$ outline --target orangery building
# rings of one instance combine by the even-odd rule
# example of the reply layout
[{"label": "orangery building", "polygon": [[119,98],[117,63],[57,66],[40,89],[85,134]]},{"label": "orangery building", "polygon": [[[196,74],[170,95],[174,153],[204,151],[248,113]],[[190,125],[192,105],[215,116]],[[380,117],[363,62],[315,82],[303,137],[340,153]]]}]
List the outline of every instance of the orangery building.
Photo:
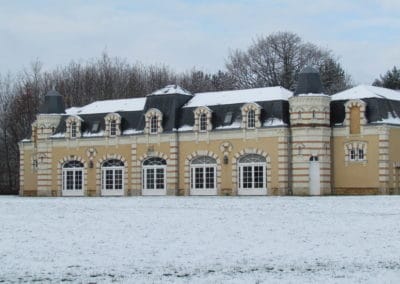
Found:
[{"label": "orangery building", "polygon": [[20,196],[125,196],[158,195],[320,195],[347,194],[400,194],[400,92],[372,86],[361,85],[330,96],[323,93],[323,89],[318,72],[308,66],[300,73],[296,91],[292,92],[281,87],[274,87],[192,94],[176,85],[171,85],[141,98],[97,101],[85,106],[65,109],[62,96],[53,89],[47,94],[36,120],[32,125],[31,137],[20,142]]}]

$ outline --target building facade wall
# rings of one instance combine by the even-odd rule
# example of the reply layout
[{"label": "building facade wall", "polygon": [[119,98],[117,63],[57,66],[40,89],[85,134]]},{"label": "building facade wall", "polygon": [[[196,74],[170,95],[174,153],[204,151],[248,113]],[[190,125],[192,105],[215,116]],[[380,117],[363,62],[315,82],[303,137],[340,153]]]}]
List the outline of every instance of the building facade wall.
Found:
[{"label": "building facade wall", "polygon": [[[217,162],[217,181],[218,195],[237,195],[237,179],[236,160],[240,157],[247,154],[258,154],[264,156],[267,162],[266,175],[267,195],[286,195],[288,190],[287,177],[287,147],[286,140],[282,139],[288,132],[287,128],[270,128],[272,129],[229,130],[200,133],[189,132],[179,133],[168,133],[153,135],[139,135],[112,137],[102,137],[67,139],[43,139],[36,142],[24,142],[20,143],[23,169],[20,176],[23,183],[21,187],[21,195],[62,196],[62,165],[69,160],[76,160],[84,163],[84,196],[101,196],[101,165],[104,160],[116,158],[123,161],[125,166],[124,177],[124,195],[142,195],[142,162],[149,157],[159,157],[167,160],[167,195],[190,195],[190,189],[188,165],[191,159],[197,156],[212,156]],[[44,159],[37,158],[38,154],[36,149],[45,149]],[[26,163],[30,160],[37,160],[37,167]]]}]

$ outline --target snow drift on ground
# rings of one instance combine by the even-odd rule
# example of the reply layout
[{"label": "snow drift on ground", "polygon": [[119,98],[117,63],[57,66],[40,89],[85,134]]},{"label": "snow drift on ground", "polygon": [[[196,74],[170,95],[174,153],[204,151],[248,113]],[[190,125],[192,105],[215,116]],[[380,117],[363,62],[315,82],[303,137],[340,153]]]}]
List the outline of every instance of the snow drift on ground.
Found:
[{"label": "snow drift on ground", "polygon": [[368,197],[230,197],[137,197],[115,198],[34,198],[0,197],[0,282],[97,282],[163,283],[167,282],[182,283],[278,283],[298,283],[311,282],[340,283],[345,282],[394,283],[400,280],[400,196],[372,196]]}]

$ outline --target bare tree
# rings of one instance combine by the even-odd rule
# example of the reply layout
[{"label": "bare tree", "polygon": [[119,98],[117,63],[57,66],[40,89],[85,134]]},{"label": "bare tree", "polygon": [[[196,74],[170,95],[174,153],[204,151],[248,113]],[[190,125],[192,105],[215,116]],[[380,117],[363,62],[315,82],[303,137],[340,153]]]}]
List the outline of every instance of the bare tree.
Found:
[{"label": "bare tree", "polygon": [[330,50],[320,48],[313,44],[304,42],[298,35],[288,32],[279,32],[268,36],[256,39],[247,51],[236,50],[231,53],[226,64],[228,74],[234,79],[236,88],[248,88],[274,86],[281,86],[294,91],[299,72],[306,66],[313,66],[320,70],[323,84],[327,87],[325,91],[330,94],[344,89],[348,87],[350,83],[350,78],[344,71],[332,54]]}]

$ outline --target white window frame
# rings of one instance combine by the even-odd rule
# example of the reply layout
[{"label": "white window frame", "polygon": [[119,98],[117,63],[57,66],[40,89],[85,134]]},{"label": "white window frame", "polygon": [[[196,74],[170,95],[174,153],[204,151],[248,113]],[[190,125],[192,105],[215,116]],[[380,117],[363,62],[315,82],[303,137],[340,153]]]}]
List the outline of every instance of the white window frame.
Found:
[{"label": "white window frame", "polygon": [[[190,167],[190,195],[217,195],[217,164],[215,159],[211,157],[205,156],[201,156],[192,160]],[[211,170],[213,177],[212,187],[209,187],[210,183],[207,174]],[[196,172],[201,171],[202,182],[199,184],[196,178]],[[200,160],[203,159],[203,163],[197,163],[197,160]]]},{"label": "white window frame", "polygon": [[[62,168],[62,196],[83,196],[84,194],[84,168],[83,163],[82,163],[78,161],[69,161],[65,163],[64,164]],[[70,163],[73,162],[81,164],[81,166],[68,167],[64,167],[69,163]],[[77,179],[79,175],[78,175],[80,172],[80,188],[77,188]],[[70,178],[72,177],[72,188],[68,189],[69,178]],[[71,177],[70,175],[71,173],[72,175]]]},{"label": "white window frame", "polygon": [[256,114],[254,109],[249,109],[247,113],[247,128],[250,129],[255,129],[256,127]]},{"label": "white window frame", "polygon": [[72,121],[71,124],[71,138],[73,139],[77,138],[77,123],[74,121]]},{"label": "white window frame", "polygon": [[[102,173],[101,178],[101,195],[104,196],[120,196],[124,195],[124,174],[125,169],[124,165],[120,166],[104,166],[104,163],[106,163],[111,160],[115,159],[112,159],[104,161],[101,170]],[[112,177],[111,182],[111,188],[107,188],[108,175],[111,174]],[[117,178],[120,179],[121,188],[117,188]],[[114,160],[120,162],[124,164],[123,162],[119,160]]]},{"label": "white window frame", "polygon": [[116,136],[117,134],[117,121],[115,119],[111,119],[113,120],[110,120],[110,136]]},{"label": "white window frame", "polygon": [[150,119],[149,126],[149,130],[150,134],[157,134],[158,132],[158,116],[156,115],[152,115]]},{"label": "white window frame", "polygon": [[199,132],[207,132],[207,127],[208,121],[207,114],[205,113],[201,113],[199,116]]},{"label": "white window frame", "polygon": [[[246,158],[247,155],[238,159],[238,195],[267,195],[266,165],[266,161],[241,162],[242,159]],[[256,167],[261,167],[262,187],[256,187],[255,184],[256,184],[255,180],[256,174],[255,176],[256,170],[255,172]],[[248,167],[250,169],[251,179],[250,184],[251,182],[251,187],[244,187],[244,178],[245,178],[244,174]],[[265,160],[265,158],[259,155],[260,160]],[[249,155],[254,155],[253,153]]]},{"label": "white window frame", "polygon": [[[154,158],[150,158],[143,161],[142,166],[142,195],[166,195],[167,191],[167,177],[166,175],[167,171],[166,172],[167,167],[166,162],[164,159],[158,158],[160,162],[160,163],[157,164],[153,164],[145,165],[146,161],[148,161]],[[157,171],[160,171],[161,169],[163,176],[163,187],[161,188],[157,188]],[[152,176],[153,174],[153,187],[149,186],[148,181],[150,173]]]},{"label": "white window frame", "polygon": [[356,161],[365,161],[365,152],[363,148],[354,148],[349,150],[349,161],[355,162]]}]

